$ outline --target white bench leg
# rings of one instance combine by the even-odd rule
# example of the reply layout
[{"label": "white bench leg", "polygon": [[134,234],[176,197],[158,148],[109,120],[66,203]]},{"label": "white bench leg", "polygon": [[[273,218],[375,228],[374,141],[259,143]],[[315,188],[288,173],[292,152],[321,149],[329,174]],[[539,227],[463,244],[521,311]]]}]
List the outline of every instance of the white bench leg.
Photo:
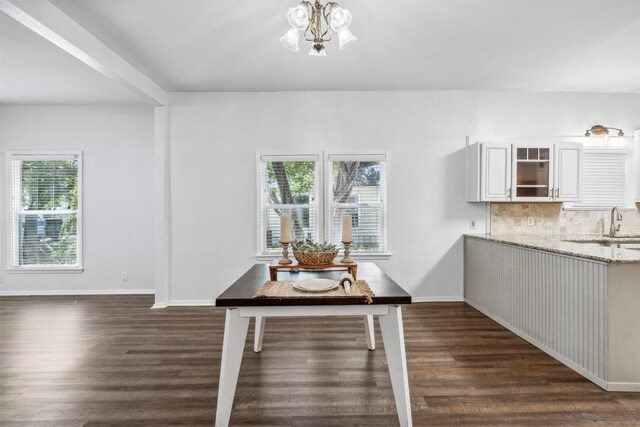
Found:
[{"label": "white bench leg", "polygon": [[364,318],[364,322],[366,335],[366,339],[367,345],[369,350],[375,350],[375,343],[374,322],[373,315],[366,315]]},{"label": "white bench leg", "polygon": [[262,348],[263,340],[264,330],[266,319],[261,316],[256,316],[255,319],[254,347],[254,352],[260,352]]},{"label": "white bench leg", "polygon": [[401,427],[412,427],[412,420],[410,398],[403,329],[402,315],[400,306],[389,306],[389,315],[379,315],[379,321],[383,339],[388,366],[398,415]]},{"label": "white bench leg", "polygon": [[215,425],[218,427],[228,427],[240,367],[249,324],[249,317],[239,317],[239,311],[235,308],[231,308],[226,310],[225,326],[222,353],[219,385],[216,412],[216,421]]}]

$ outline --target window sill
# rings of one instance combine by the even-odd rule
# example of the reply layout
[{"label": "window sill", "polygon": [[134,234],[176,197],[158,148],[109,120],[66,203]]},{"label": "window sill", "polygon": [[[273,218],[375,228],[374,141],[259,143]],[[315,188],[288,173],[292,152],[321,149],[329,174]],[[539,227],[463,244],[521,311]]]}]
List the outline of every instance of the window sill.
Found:
[{"label": "window sill", "polygon": [[58,268],[49,268],[41,267],[35,268],[7,268],[6,271],[9,274],[79,274],[84,272],[84,268],[80,267]]},{"label": "window sill", "polygon": [[[392,257],[392,252],[377,252],[375,253],[362,253],[356,254],[352,253],[350,257],[356,261],[364,261],[387,260]],[[281,255],[277,254],[256,254],[256,260],[261,261],[269,262],[277,260],[281,258]],[[337,260],[341,259],[341,253],[336,258]],[[289,258],[293,259],[292,254]]]}]

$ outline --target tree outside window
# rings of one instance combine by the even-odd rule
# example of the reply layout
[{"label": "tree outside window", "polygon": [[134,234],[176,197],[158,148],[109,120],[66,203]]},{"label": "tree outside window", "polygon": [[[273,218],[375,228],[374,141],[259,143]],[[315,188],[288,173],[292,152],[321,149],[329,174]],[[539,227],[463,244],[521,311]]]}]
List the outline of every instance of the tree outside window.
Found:
[{"label": "tree outside window", "polygon": [[[277,251],[280,247],[280,216],[285,213],[292,213],[292,238],[297,240],[308,239],[315,241],[328,241],[332,243],[340,243],[341,224],[342,216],[348,214],[352,216],[354,242],[351,247],[353,251],[378,252],[384,250],[384,161],[333,161],[328,163],[330,172],[325,177],[318,173],[319,161],[292,161],[280,160],[277,156],[272,160],[267,156],[263,156],[261,163],[261,205],[259,225],[262,252]],[[327,180],[330,193],[326,195],[325,204],[328,209],[319,213],[318,204],[318,188],[321,177]],[[326,224],[324,236],[317,236],[319,224]],[[327,215],[325,223],[320,216]]]},{"label": "tree outside window", "polygon": [[79,173],[79,162],[75,159],[66,159],[62,160],[11,160],[11,174],[12,222],[13,226],[11,255],[13,267],[23,267],[70,265],[78,265],[78,229],[79,195],[78,181]]}]

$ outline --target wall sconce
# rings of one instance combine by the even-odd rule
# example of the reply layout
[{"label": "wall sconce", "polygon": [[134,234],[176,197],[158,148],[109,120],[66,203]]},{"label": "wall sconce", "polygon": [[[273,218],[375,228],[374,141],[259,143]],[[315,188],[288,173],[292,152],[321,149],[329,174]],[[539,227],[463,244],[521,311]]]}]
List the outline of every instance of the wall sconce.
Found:
[{"label": "wall sconce", "polygon": [[624,135],[623,131],[621,129],[612,127],[608,127],[600,125],[595,125],[590,128],[591,129],[586,130],[585,137],[595,136],[599,136],[603,135],[607,136],[609,134],[609,130],[616,130],[618,131],[617,136],[619,137],[623,137]]}]

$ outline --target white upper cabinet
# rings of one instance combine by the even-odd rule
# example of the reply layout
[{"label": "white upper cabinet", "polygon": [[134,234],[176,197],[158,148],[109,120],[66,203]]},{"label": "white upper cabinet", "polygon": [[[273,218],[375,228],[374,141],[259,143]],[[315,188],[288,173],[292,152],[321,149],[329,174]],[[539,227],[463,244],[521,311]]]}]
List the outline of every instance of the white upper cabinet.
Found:
[{"label": "white upper cabinet", "polygon": [[579,201],[581,198],[583,161],[583,146],[579,143],[564,143],[555,145],[555,156],[554,185],[555,187],[553,196],[555,201]]},{"label": "white upper cabinet", "polygon": [[497,145],[483,144],[482,149],[483,168],[484,170],[481,177],[481,186],[484,190],[482,195],[483,200],[492,201],[503,201],[508,200],[511,196],[511,185],[510,181],[511,173],[511,147],[503,145]]},{"label": "white upper cabinet", "polygon": [[467,202],[559,202],[580,200],[582,187],[583,153],[581,143],[542,143],[514,144],[503,142],[481,142],[468,145],[467,156]]},{"label": "white upper cabinet", "polygon": [[553,161],[554,153],[553,144],[544,144],[528,145],[513,144],[512,149],[512,175],[513,201],[551,201],[554,195],[553,190]]},{"label": "white upper cabinet", "polygon": [[468,147],[467,156],[468,169],[467,180],[467,201],[473,202],[488,201],[509,201],[511,196],[511,145],[499,143],[475,143]]}]

